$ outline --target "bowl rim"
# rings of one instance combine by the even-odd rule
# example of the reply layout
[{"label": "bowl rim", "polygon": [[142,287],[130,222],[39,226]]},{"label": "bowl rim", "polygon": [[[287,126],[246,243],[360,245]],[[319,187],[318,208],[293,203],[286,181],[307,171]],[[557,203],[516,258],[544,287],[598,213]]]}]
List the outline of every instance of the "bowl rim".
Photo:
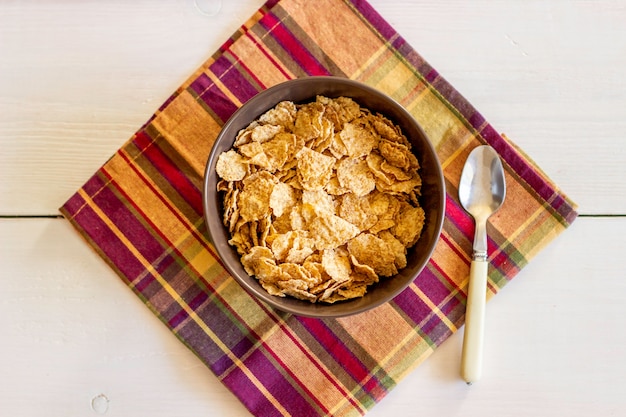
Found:
[{"label": "bowl rim", "polygon": [[[335,318],[358,314],[385,304],[407,288],[423,270],[430,260],[439,239],[445,218],[446,190],[442,167],[433,144],[419,123],[403,106],[390,96],[375,88],[359,81],[337,76],[307,76],[278,83],[258,93],[247,101],[231,115],[221,128],[213,143],[206,163],[202,191],[203,216],[209,240],[216,249],[216,259],[241,287],[255,298],[264,302],[281,311],[304,317],[323,318]],[[289,297],[280,297],[271,295],[259,284],[257,279],[248,275],[241,264],[239,255],[231,256],[235,250],[228,243],[229,235],[222,221],[222,210],[211,196],[216,192],[217,176],[214,171],[217,158],[225,150],[232,148],[237,132],[230,141],[223,138],[232,130],[234,124],[241,123],[240,116],[252,108],[261,107],[251,120],[248,116],[242,126],[246,126],[251,122],[283,100],[290,100],[281,93],[289,87],[296,88],[300,85],[312,84],[316,86],[326,85],[330,88],[337,85],[340,91],[345,88],[355,88],[382,101],[386,102],[411,123],[421,136],[423,144],[435,161],[436,171],[429,174],[436,177],[437,187],[440,191],[437,203],[437,218],[430,225],[434,237],[422,255],[423,260],[413,268],[412,277],[393,291],[388,291],[387,295],[372,301],[364,297],[344,301],[332,304],[314,303]],[[313,93],[304,99],[295,102],[310,102],[319,94],[333,95],[332,91],[328,93]],[[226,239],[219,240],[213,237],[221,233]],[[217,215],[217,219],[211,216]]]}]

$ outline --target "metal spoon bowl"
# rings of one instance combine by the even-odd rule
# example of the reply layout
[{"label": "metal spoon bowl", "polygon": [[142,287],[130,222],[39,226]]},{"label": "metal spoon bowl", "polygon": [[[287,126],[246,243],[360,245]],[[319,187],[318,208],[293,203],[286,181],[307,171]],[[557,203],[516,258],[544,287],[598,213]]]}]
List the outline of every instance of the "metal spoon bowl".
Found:
[{"label": "metal spoon bowl", "polygon": [[501,207],[506,195],[506,187],[503,168],[500,158],[492,147],[485,145],[476,147],[469,155],[462,172],[459,188],[459,197],[461,205],[474,219],[476,225],[474,238],[467,299],[461,370],[462,377],[469,384],[476,381],[480,378],[482,366],[482,356],[484,333],[484,321],[486,298],[488,265],[487,240],[487,219]]}]

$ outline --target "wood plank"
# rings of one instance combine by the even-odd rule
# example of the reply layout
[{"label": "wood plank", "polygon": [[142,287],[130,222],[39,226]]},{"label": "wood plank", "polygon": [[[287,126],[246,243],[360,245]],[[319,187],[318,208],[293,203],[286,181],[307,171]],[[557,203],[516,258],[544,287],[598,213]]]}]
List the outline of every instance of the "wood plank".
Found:
[{"label": "wood plank", "polygon": [[92,406],[101,411],[104,402],[111,415],[139,415],[166,416],[213,412],[217,415],[244,416],[250,415],[241,404],[211,373],[144,305],[85,243],[65,220],[57,219],[0,219],[0,255],[4,266],[0,283],[0,326],[3,330],[0,359],[0,401],[3,415],[37,416],[46,415],[78,416],[93,413]]},{"label": "wood plank", "polygon": [[[0,187],[0,214],[52,214],[153,112],[166,97],[247,18],[262,4],[262,0],[224,1],[219,15],[210,18],[197,12],[192,1],[155,3],[143,0],[136,2],[89,2],[43,5],[25,2],[1,2],[0,7]],[[622,75],[626,72],[626,43],[625,8],[620,0],[570,2],[563,0],[514,2],[396,1],[371,0],[372,5],[498,129],[512,137],[579,205],[585,214],[626,214],[626,154],[622,147],[626,121],[623,115],[626,99]]]},{"label": "wood plank", "polygon": [[626,185],[624,181],[626,154],[624,147],[626,92],[623,75],[626,69],[626,9],[622,1],[606,1],[532,0],[523,2],[486,0],[467,2],[447,1],[434,3],[422,1],[415,5],[409,1],[389,5],[386,16],[398,31],[500,131],[506,134],[540,165],[558,185],[580,205],[580,212],[587,214],[626,214]]},{"label": "wood plank", "polygon": [[193,1],[155,3],[148,1],[104,3],[91,2],[42,5],[33,3],[4,2],[0,4],[0,139],[2,147],[0,156],[0,214],[56,214],[58,209],[152,114],[165,99],[205,60],[261,5],[262,0],[224,2],[219,16],[209,17],[196,12]]},{"label": "wood plank", "polygon": [[[0,327],[4,332],[0,348],[0,401],[4,415],[37,416],[44,415],[87,415],[105,405],[110,415],[215,415],[242,416],[250,415],[197,358],[173,336],[90,249],[66,221],[58,219],[0,219],[0,253],[3,269],[0,285]],[[622,356],[626,335],[621,329],[626,306],[623,300],[626,284],[623,275],[626,259],[621,253],[626,227],[626,218],[581,218],[542,253],[488,304],[484,373],[482,381],[468,388],[458,376],[462,330],[443,344],[434,355],[407,377],[367,416],[412,415],[457,415],[482,417],[486,415],[529,416],[553,416],[624,415],[626,411],[626,363]]]}]

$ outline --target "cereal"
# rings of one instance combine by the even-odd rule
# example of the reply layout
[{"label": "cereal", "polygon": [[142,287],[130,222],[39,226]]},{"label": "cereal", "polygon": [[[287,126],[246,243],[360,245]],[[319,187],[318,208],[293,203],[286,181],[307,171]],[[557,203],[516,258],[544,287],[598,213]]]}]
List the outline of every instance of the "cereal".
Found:
[{"label": "cereal", "polygon": [[246,144],[244,144],[239,147],[239,151],[244,158],[245,156],[244,162],[250,165],[255,165],[261,168],[265,168],[269,170],[271,166],[268,158],[264,151],[263,146],[258,142],[253,141]]},{"label": "cereal", "polygon": [[348,156],[355,158],[364,157],[368,155],[377,144],[379,140],[371,130],[367,128],[366,120],[358,120],[359,123],[356,122],[346,123],[339,136],[346,149]]},{"label": "cereal", "polygon": [[297,109],[294,103],[287,101],[279,102],[273,109],[271,109],[259,117],[259,122],[265,125],[282,126],[286,130],[293,130]]},{"label": "cereal", "polygon": [[216,166],[216,170],[218,175],[225,180],[231,182],[243,180],[247,173],[247,165],[244,161],[244,158],[238,153],[233,150],[229,150],[228,152],[224,152],[219,157]]},{"label": "cereal", "polygon": [[300,183],[304,189],[311,190],[322,188],[327,184],[330,179],[334,165],[336,161],[334,157],[325,155],[309,148],[305,147],[296,155],[297,161],[297,172]]},{"label": "cereal", "polygon": [[289,212],[297,203],[297,199],[295,191],[291,186],[282,182],[278,182],[274,186],[270,195],[269,205],[275,217],[281,217],[285,213]]},{"label": "cereal", "polygon": [[411,150],[410,142],[390,120],[361,107],[353,100],[345,97],[333,98],[319,96],[312,102],[299,105],[285,100],[269,110],[238,133],[232,149],[222,153],[218,158],[215,171],[219,177],[218,190],[223,196],[223,222],[231,234],[229,242],[240,254],[243,267],[249,275],[254,276],[269,294],[281,297],[289,296],[312,302],[332,303],[364,296],[370,286],[384,279],[389,279],[407,265],[407,251],[420,237],[426,216],[419,204],[421,189],[418,160]]},{"label": "cereal", "polygon": [[407,266],[406,251],[406,246],[391,233],[387,229],[378,233],[378,236],[386,243],[393,254],[395,258],[394,263],[397,269],[399,270]]},{"label": "cereal", "polygon": [[251,138],[253,142],[263,143],[275,137],[277,133],[283,130],[282,126],[277,126],[267,124],[261,125],[255,127],[251,132]]},{"label": "cereal", "polygon": [[289,231],[283,234],[279,234],[272,240],[271,249],[275,259],[280,262],[285,262],[297,264],[302,264],[308,257],[314,253],[314,243],[312,239],[308,237],[308,233],[300,230],[301,231]]},{"label": "cereal", "polygon": [[342,251],[338,248],[334,249],[330,249],[324,250],[322,257],[322,266],[328,275],[338,283],[343,283],[349,280],[352,270],[349,254],[345,251]]},{"label": "cereal", "polygon": [[239,195],[238,207],[240,208],[240,216],[242,220],[246,222],[259,220],[269,214],[270,208],[270,198],[274,187],[275,181],[272,175],[264,171],[260,171],[249,176],[243,180],[243,187]]},{"label": "cereal", "polygon": [[348,193],[342,196],[339,208],[339,216],[358,227],[361,230],[367,230],[374,226],[378,220],[378,217],[373,213],[368,199],[359,198],[359,197],[352,193]]},{"label": "cereal", "polygon": [[357,196],[361,197],[370,193],[375,187],[376,183],[373,175],[364,159],[358,158],[345,158],[337,163],[337,177],[340,186],[345,188]]},{"label": "cereal", "polygon": [[395,266],[395,254],[386,242],[377,236],[370,233],[362,233],[352,239],[348,242],[347,247],[350,254],[361,264],[368,265],[374,270],[377,275],[385,277],[391,276],[397,274],[397,269]]},{"label": "cereal", "polygon": [[312,221],[308,222],[308,227],[313,238],[317,250],[322,250],[335,248],[345,244],[351,239],[358,235],[360,231],[356,226],[338,216],[330,214],[323,214],[325,215],[315,217]]},{"label": "cereal", "polygon": [[331,214],[336,214],[336,202],[334,198],[321,189],[318,189],[313,191],[308,190],[302,191],[302,202],[303,206],[308,207],[312,207],[315,212],[319,215],[321,212],[322,216],[324,213]]},{"label": "cereal", "polygon": [[283,135],[277,134],[276,136],[261,145],[263,152],[266,156],[270,171],[274,172],[282,168],[289,158],[289,150],[293,143],[294,138],[293,135]]},{"label": "cereal", "polygon": [[403,245],[410,247],[416,243],[420,235],[424,223],[425,215],[424,210],[420,207],[414,207],[405,202],[402,207],[398,216],[397,217],[397,221],[395,225],[392,229],[392,231],[397,238],[401,241]]}]

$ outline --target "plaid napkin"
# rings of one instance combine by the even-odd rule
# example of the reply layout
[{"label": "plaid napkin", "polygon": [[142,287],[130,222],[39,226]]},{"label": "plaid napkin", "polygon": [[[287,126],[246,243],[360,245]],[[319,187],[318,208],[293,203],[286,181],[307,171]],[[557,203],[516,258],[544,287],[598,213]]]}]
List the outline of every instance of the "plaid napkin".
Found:
[{"label": "plaid napkin", "polygon": [[[506,204],[491,218],[489,292],[493,296],[527,264],[531,258],[576,219],[575,205],[523,154],[494,128],[363,0],[270,0],[255,14],[163,104],[148,122],[68,200],[60,210],[148,307],[215,373],[255,416],[291,415],[304,416],[331,415],[351,416],[364,414],[463,324],[474,221],[459,207],[457,188],[463,164],[469,152],[477,145],[488,143],[498,151],[504,163],[508,188]],[[429,264],[412,285],[392,301],[369,312],[335,320],[302,318],[277,311],[250,297],[224,270],[207,238],[202,214],[201,191],[206,159],[221,126],[235,110],[262,89],[295,77],[330,74],[360,80],[391,95],[416,117],[436,146],[448,188],[446,219],[441,239]]]}]

